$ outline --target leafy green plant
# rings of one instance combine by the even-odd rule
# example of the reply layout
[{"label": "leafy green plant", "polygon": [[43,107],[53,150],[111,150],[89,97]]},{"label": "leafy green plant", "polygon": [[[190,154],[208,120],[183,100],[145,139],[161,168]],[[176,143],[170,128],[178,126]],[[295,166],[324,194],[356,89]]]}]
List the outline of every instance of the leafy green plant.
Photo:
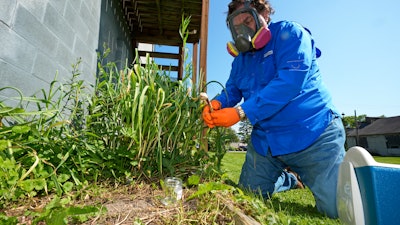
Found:
[{"label": "leafy green plant", "polygon": [[67,198],[62,198],[56,197],[48,204],[47,204],[43,211],[39,212],[30,212],[26,213],[26,214],[34,217],[33,224],[40,224],[43,220],[47,224],[62,225],[70,224],[71,222],[75,223],[79,222],[80,223],[87,221],[91,217],[95,216],[102,212],[98,207],[90,206],[86,206],[80,207],[67,205],[72,202]]},{"label": "leafy green plant", "polygon": [[[95,88],[96,95],[92,98],[87,119],[89,133],[96,137],[100,137],[105,148],[103,157],[113,158],[113,161],[105,160],[106,166],[115,178],[121,177],[120,171],[126,175],[137,178],[142,177],[161,176],[165,173],[170,175],[181,174],[187,174],[196,167],[205,163],[204,158],[205,153],[199,148],[203,127],[203,123],[200,118],[201,112],[200,102],[198,98],[199,92],[196,84],[190,84],[191,71],[189,66],[182,80],[173,80],[165,73],[147,56],[145,64],[140,64],[138,54],[132,67],[127,66],[119,71],[115,64],[110,62],[105,65],[99,64],[99,71],[97,84]],[[188,19],[183,21],[182,34],[186,33]],[[107,50],[100,58],[107,58]]]},{"label": "leafy green plant", "polygon": [[0,128],[0,160],[5,165],[0,173],[0,192],[5,194],[0,197],[0,202],[9,199],[16,199],[22,196],[35,196],[39,193],[47,193],[54,190],[59,194],[71,191],[73,187],[72,178],[77,185],[81,182],[74,171],[80,171],[81,165],[69,160],[71,155],[83,156],[79,148],[87,143],[80,139],[82,135],[81,131],[76,132],[71,124],[80,112],[79,107],[75,103],[85,96],[81,94],[83,81],[77,80],[79,75],[76,64],[70,81],[63,85],[55,80],[51,82],[48,91],[42,90],[32,97],[23,97],[22,92],[18,90],[20,102],[13,108],[0,101],[0,117],[1,121]]},{"label": "leafy green plant", "polygon": [[18,224],[18,218],[14,216],[7,216],[2,213],[0,213],[0,223],[4,225],[11,225]]}]

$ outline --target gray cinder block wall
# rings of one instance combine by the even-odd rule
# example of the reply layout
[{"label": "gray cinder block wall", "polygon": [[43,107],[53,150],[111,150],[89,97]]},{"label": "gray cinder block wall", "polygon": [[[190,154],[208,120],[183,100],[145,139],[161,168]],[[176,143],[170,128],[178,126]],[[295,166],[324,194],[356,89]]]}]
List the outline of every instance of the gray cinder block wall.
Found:
[{"label": "gray cinder block wall", "polygon": [[131,35],[125,18],[120,0],[103,0],[103,3],[101,7],[100,34],[99,37],[99,52],[102,53],[104,52],[104,45],[111,50],[110,54],[108,56],[105,61],[112,61],[116,63],[118,68],[123,68],[126,64],[131,65],[134,59],[134,54],[133,49],[138,46],[133,46]]},{"label": "gray cinder block wall", "polygon": [[0,87],[9,86],[18,87],[27,97],[42,88],[48,88],[48,84],[54,79],[56,72],[60,80],[65,80],[72,75],[72,64],[76,63],[79,57],[82,61],[79,69],[86,80],[94,83],[97,60],[96,50],[98,47],[101,1],[69,0],[0,0],[0,44],[1,48],[0,55]]},{"label": "gray cinder block wall", "polygon": [[[71,77],[72,65],[76,63],[79,57],[82,61],[79,67],[82,78],[94,85],[97,66],[97,52],[102,52],[104,41],[111,50],[108,60],[115,60],[124,64],[126,58],[132,59],[132,48],[128,30],[122,14],[122,8],[118,0],[0,0],[0,88],[7,86],[15,87],[21,90],[25,96],[29,96],[43,88],[47,90],[50,82],[52,82],[57,72],[59,81],[67,80]],[[16,96],[15,92],[9,91],[0,91],[0,101],[7,96]]]}]

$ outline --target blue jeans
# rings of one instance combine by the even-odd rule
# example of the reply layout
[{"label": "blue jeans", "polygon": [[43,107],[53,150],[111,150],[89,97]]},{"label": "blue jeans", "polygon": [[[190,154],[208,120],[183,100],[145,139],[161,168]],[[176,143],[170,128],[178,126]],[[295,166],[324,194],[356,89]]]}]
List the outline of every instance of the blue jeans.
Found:
[{"label": "blue jeans", "polygon": [[309,187],[314,196],[318,211],[332,218],[338,218],[336,206],[336,192],[338,177],[339,166],[343,160],[345,152],[344,148],[345,134],[341,119],[338,117],[333,119],[329,125],[316,141],[310,146],[302,151],[280,156],[272,157],[270,153],[264,157],[255,152],[253,146],[249,143],[245,161],[243,165],[239,181],[239,184],[242,188],[247,189],[255,193],[260,193],[263,197],[268,198],[274,193],[280,190],[287,190],[288,187],[284,185],[285,181],[282,177],[282,172],[284,168],[288,166],[293,170],[298,173],[305,185]]},{"label": "blue jeans", "polygon": [[298,181],[297,177],[291,173],[285,171],[284,170],[280,176],[279,176],[274,185],[274,191],[273,193],[281,192],[289,190],[293,188],[296,188],[296,185]]}]

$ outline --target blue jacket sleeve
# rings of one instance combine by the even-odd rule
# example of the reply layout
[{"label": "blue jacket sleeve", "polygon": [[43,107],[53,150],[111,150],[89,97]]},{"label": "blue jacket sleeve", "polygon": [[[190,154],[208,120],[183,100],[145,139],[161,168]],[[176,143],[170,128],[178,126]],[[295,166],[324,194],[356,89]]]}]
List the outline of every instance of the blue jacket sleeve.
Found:
[{"label": "blue jacket sleeve", "polygon": [[242,96],[241,92],[236,86],[232,78],[232,74],[236,73],[236,69],[233,65],[230,75],[226,83],[225,88],[215,99],[221,102],[221,107],[224,108],[229,107],[233,107],[242,100]]}]

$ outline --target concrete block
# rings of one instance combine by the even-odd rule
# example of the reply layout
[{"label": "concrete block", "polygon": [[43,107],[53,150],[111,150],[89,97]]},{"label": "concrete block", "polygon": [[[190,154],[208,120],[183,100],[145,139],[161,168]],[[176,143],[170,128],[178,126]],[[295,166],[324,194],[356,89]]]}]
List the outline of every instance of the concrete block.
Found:
[{"label": "concrete block", "polygon": [[81,73],[81,79],[86,81],[86,85],[95,84],[95,75],[96,71],[92,66],[85,62],[84,61],[81,65],[80,69]]},{"label": "concrete block", "polygon": [[59,63],[59,67],[58,65],[57,70],[58,80],[64,84],[71,79],[72,75],[72,68],[71,64],[65,65],[60,65]]},{"label": "concrete block", "polygon": [[14,31],[20,35],[35,46],[42,51],[46,53],[50,56],[55,56],[55,51],[57,43],[57,37],[51,32],[35,17],[26,9],[22,6],[18,4],[17,8],[14,26]]},{"label": "concrete block", "polygon": [[81,5],[83,1],[81,0],[68,0],[68,4],[72,6],[75,10],[75,11],[79,12],[79,11],[81,7]]},{"label": "concrete block", "polygon": [[106,1],[86,1],[83,3],[87,4],[88,7],[90,12],[94,18],[98,18],[95,20],[99,20],[96,22],[99,22],[100,21],[101,9],[103,3],[101,3]]},{"label": "concrete block", "polygon": [[0,22],[0,43],[1,49],[0,54],[0,58],[6,62],[11,64],[29,73],[31,72],[33,66],[34,58],[35,60],[37,50],[25,39],[20,36],[4,24]]},{"label": "concrete block", "polygon": [[50,5],[54,7],[60,14],[64,16],[65,8],[67,1],[55,0],[48,0]]},{"label": "concrete block", "polygon": [[97,66],[98,66],[97,64],[98,60],[97,51],[96,54],[93,55],[92,60],[90,64],[91,65],[93,66],[91,67],[93,72],[92,74],[94,78],[95,77],[97,70]]},{"label": "concrete block", "polygon": [[16,0],[4,0],[0,1],[0,21],[1,21],[9,26],[10,26],[16,6]]},{"label": "concrete block", "polygon": [[52,5],[48,4],[46,9],[45,14],[43,21],[43,24],[49,29],[64,43],[72,48],[74,40],[74,34],[72,29],[68,23],[64,18]]},{"label": "concrete block", "polygon": [[79,14],[79,15],[85,24],[86,24],[90,31],[90,33],[94,33],[98,28],[99,27],[98,24],[99,21],[95,19],[90,11],[90,10],[85,2],[83,2],[80,9]]},{"label": "concrete block", "polygon": [[91,51],[96,51],[98,47],[99,43],[99,30],[96,31],[98,32],[88,33],[87,39],[85,39],[85,42],[88,47],[89,49],[90,47]]},{"label": "concrete block", "polygon": [[71,66],[71,65],[76,63],[78,57],[75,57],[72,52],[72,48],[69,46],[67,46],[60,42],[57,47],[56,58],[58,63],[64,66],[64,68],[70,70]]},{"label": "concrete block", "polygon": [[83,22],[75,8],[68,2],[65,10],[64,17],[65,19],[72,28],[75,34],[79,36],[81,40],[86,40],[89,34],[89,29],[84,22]]},{"label": "concrete block", "polygon": [[58,68],[58,64],[51,58],[40,52],[37,55],[35,62],[34,61],[33,75],[39,78],[48,83],[52,82],[54,79],[56,75]]},{"label": "concrete block", "polygon": [[[0,60],[0,79],[2,83],[1,87],[9,86],[14,87],[18,89],[22,92],[23,96],[30,96],[37,92],[40,88],[38,87],[44,87],[45,83],[42,81],[36,78],[29,73],[2,60]],[[5,98],[18,97],[18,93],[10,89],[0,92],[0,98]]]},{"label": "concrete block", "polygon": [[48,0],[33,0],[35,1],[29,0],[18,0],[18,3],[22,5],[26,9],[40,21],[44,20],[43,19],[44,14],[45,10]]},{"label": "concrete block", "polygon": [[83,62],[87,62],[92,60],[93,54],[95,54],[95,53],[94,49],[92,49],[88,48],[88,47],[85,42],[84,42],[78,37],[76,37],[73,53],[76,57],[81,57]]}]

